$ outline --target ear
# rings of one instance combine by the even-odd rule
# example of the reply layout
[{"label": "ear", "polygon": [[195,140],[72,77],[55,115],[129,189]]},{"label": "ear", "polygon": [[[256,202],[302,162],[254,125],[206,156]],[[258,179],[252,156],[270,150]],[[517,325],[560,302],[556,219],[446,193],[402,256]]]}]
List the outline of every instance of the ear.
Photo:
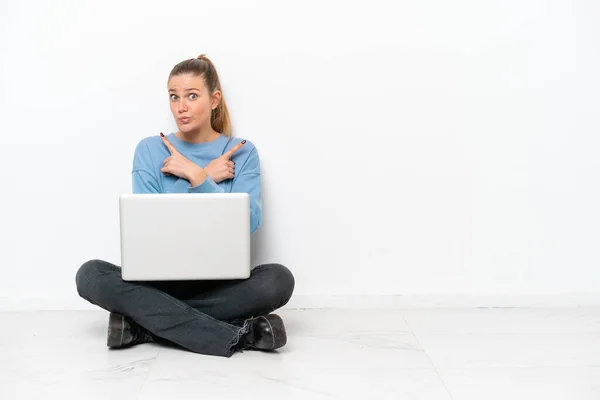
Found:
[{"label": "ear", "polygon": [[211,97],[212,100],[211,105],[211,109],[213,110],[217,108],[217,107],[220,103],[222,94],[221,95],[221,91],[217,90],[215,91],[214,91]]}]

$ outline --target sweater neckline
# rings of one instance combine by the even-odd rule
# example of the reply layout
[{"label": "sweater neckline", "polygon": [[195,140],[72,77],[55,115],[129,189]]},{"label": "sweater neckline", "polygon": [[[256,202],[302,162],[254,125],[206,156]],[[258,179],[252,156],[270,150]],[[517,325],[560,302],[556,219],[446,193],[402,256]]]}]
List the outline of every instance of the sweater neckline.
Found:
[{"label": "sweater neckline", "polygon": [[217,145],[221,144],[227,135],[221,134],[215,139],[211,141],[205,142],[193,143],[182,140],[177,137],[174,132],[173,132],[166,136],[168,140],[173,143],[178,147],[184,149],[192,150],[205,149],[217,146]]}]

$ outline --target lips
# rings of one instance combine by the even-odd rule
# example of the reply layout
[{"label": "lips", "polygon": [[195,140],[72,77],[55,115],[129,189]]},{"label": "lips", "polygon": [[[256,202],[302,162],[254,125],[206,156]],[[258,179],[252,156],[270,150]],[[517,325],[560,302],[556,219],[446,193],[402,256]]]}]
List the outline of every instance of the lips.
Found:
[{"label": "lips", "polygon": [[191,120],[191,118],[189,117],[183,117],[179,119],[181,120],[180,121],[185,124],[185,123],[189,123]]}]

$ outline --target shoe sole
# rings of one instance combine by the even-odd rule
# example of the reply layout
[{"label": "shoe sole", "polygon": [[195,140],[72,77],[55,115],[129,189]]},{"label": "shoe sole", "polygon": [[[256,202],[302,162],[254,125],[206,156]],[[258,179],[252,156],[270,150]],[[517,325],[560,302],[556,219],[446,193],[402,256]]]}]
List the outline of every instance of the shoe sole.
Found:
[{"label": "shoe sole", "polygon": [[108,329],[107,336],[107,346],[113,348],[117,348],[122,347],[123,336],[124,332],[124,316],[116,313],[111,313],[109,319]]}]

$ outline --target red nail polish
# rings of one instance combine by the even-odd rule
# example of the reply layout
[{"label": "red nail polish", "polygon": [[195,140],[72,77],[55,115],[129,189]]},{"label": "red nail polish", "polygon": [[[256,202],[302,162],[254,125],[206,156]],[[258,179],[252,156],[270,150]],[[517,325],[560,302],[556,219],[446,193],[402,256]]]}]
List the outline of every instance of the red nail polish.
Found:
[{"label": "red nail polish", "polygon": [[164,137],[164,135],[161,131],[160,133],[161,137]]},{"label": "red nail polish", "polygon": [[246,140],[244,140],[240,143],[245,144],[246,142]]}]

